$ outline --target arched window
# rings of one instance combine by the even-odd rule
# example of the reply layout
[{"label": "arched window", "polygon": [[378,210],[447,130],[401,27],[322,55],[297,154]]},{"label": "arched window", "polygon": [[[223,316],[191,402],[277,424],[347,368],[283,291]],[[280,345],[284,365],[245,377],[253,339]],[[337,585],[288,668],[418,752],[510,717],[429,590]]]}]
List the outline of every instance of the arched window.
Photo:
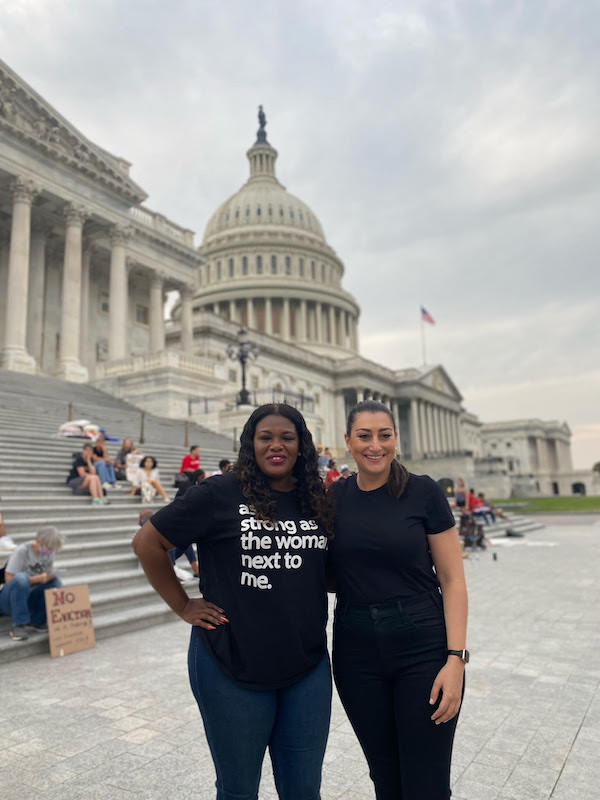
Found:
[{"label": "arched window", "polygon": [[311,277],[312,279],[316,279],[316,266],[314,261],[311,261]]},{"label": "arched window", "polygon": [[273,214],[273,210],[271,206],[269,206],[268,210],[268,214],[271,218]]},{"label": "arched window", "polygon": [[234,275],[234,259],[230,258],[228,262],[228,265],[229,277],[233,277]]},{"label": "arched window", "polygon": [[292,219],[293,221],[294,217],[294,213],[292,209],[290,207],[289,211],[291,220]]},{"label": "arched window", "polygon": [[285,256],[285,272],[287,275],[291,275],[291,259],[289,256]]},{"label": "arched window", "polygon": [[321,264],[321,281],[324,282],[325,280],[325,265],[323,264]]},{"label": "arched window", "polygon": [[249,217],[250,213],[250,208],[251,207],[247,206],[245,212],[245,216],[248,217]]},{"label": "arched window", "polygon": [[277,271],[277,256],[272,254],[271,259],[271,273],[276,275]]},{"label": "arched window", "polygon": [[262,256],[257,254],[256,259],[256,273],[258,274],[262,274],[263,268],[262,260]]},{"label": "arched window", "polygon": [[257,206],[257,216],[261,216],[261,207],[259,206]]},{"label": "arched window", "polygon": [[299,273],[300,277],[304,277],[305,272],[304,271],[304,259],[300,258],[299,261]]},{"label": "arched window", "polygon": [[280,206],[279,213],[280,211],[280,217],[284,217],[284,211],[283,207]]},{"label": "arched window", "polygon": [[242,274],[247,276],[248,272],[248,260],[246,256],[242,256]]},{"label": "arched window", "polygon": [[239,208],[236,208],[235,214],[235,218],[238,219],[239,219]]},{"label": "arched window", "polygon": [[221,280],[222,274],[221,261],[218,261],[216,265],[216,274],[217,280]]}]

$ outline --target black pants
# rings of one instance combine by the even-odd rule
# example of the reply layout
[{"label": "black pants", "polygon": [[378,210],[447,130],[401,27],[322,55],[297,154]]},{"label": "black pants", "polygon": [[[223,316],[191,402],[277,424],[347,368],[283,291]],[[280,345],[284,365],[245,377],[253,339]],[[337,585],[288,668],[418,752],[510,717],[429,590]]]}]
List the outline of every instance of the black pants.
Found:
[{"label": "black pants", "polygon": [[457,717],[437,726],[430,718],[436,707],[429,704],[430,690],[437,674],[446,661],[446,635],[441,598],[438,590],[389,603],[367,606],[356,606],[338,603],[334,625],[333,666],[336,685],[342,702],[367,759],[378,800],[447,800],[450,796],[450,762]]}]

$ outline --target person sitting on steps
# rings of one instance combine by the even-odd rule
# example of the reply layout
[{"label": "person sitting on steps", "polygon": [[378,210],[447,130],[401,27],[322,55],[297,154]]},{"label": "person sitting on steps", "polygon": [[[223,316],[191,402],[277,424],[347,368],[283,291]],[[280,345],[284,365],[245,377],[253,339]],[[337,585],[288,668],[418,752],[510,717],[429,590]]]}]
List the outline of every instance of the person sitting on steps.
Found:
[{"label": "person sitting on steps", "polygon": [[116,488],[116,476],[113,461],[108,454],[104,433],[100,432],[94,446],[93,451],[92,458],[103,489]]},{"label": "person sitting on steps", "polygon": [[104,496],[100,480],[92,460],[93,446],[89,443],[85,443],[80,454],[75,455],[72,467],[66,481],[67,485],[71,488],[74,494],[90,494],[92,498],[92,506],[101,506],[109,502]]},{"label": "person sitting on steps", "polygon": [[43,632],[47,631],[44,590],[61,586],[61,582],[53,570],[53,556],[63,548],[65,537],[53,526],[45,526],[38,531],[34,540],[19,545],[10,556],[4,571],[4,584],[0,584],[0,615],[11,615],[13,626],[10,635],[14,641],[28,640],[28,631]]},{"label": "person sitting on steps", "polygon": [[168,503],[168,498],[165,491],[160,482],[159,472],[156,459],[152,456],[146,455],[141,459],[139,468],[133,482],[133,487],[129,495],[141,495],[143,503],[150,503],[156,494],[159,493],[164,501]]}]

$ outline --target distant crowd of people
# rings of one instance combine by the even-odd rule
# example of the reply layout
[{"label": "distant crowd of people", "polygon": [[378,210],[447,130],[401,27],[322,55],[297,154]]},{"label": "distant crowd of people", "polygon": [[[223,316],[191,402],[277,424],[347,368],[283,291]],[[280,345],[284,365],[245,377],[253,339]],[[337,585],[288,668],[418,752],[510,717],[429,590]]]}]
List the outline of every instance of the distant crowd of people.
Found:
[{"label": "distant crowd of people", "polygon": [[488,525],[494,524],[497,517],[506,519],[505,515],[490,502],[486,498],[483,492],[476,493],[474,488],[467,489],[463,479],[459,477],[456,482],[454,500],[451,504],[460,514],[458,531],[463,540],[465,548],[469,546],[485,549],[486,545],[483,524]]}]

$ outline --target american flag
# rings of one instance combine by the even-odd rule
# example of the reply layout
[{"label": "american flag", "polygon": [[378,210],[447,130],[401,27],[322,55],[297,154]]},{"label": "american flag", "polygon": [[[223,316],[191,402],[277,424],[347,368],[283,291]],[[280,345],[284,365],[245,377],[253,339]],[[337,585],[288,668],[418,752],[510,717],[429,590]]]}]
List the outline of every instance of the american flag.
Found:
[{"label": "american flag", "polygon": [[435,320],[433,318],[425,308],[421,306],[421,317],[422,321],[426,322],[433,325],[435,324]]}]

